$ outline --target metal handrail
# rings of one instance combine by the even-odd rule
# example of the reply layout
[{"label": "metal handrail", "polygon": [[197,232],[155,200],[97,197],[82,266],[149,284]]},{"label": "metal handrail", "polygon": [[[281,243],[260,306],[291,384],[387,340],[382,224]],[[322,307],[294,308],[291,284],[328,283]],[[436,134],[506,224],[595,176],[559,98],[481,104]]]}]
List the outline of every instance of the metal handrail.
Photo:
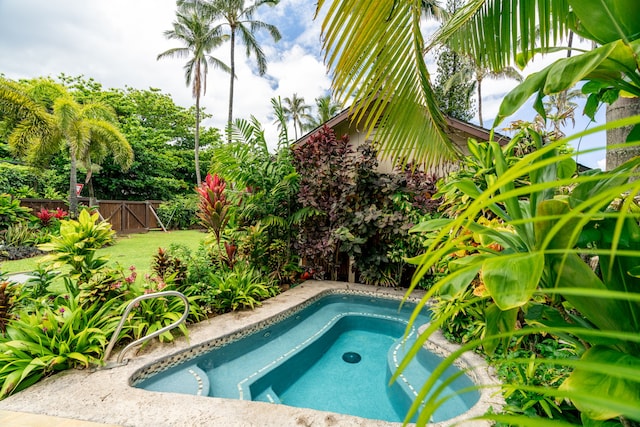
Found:
[{"label": "metal handrail", "polygon": [[124,313],[109,343],[104,355],[103,360],[106,361],[110,355],[127,318],[134,306],[134,305],[143,300],[167,296],[176,296],[182,299],[185,305],[184,313],[178,320],[150,334],[136,340],[128,344],[120,353],[117,358],[117,365],[121,365],[125,353],[133,347],[151,339],[178,326],[187,319],[189,312],[189,303],[185,295],[177,291],[163,291],[161,292],[146,294],[139,296],[130,301],[126,308]]}]

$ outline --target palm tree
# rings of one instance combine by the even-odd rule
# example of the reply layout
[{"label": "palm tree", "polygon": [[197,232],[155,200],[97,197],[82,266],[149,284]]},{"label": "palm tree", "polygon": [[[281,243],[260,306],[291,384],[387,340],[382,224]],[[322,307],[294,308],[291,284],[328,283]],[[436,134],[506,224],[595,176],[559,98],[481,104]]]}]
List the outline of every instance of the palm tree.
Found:
[{"label": "palm tree", "polygon": [[311,117],[305,126],[306,129],[309,130],[315,129],[332,118],[338,113],[340,112],[340,105],[332,99],[331,95],[326,95],[315,99],[317,110],[317,117]]},{"label": "palm tree", "polygon": [[[476,91],[479,123],[482,128],[484,125],[482,110],[482,83],[486,77],[498,79],[510,78],[520,82],[523,80],[522,75],[513,67],[507,66],[499,70],[492,70],[485,66],[480,65],[473,57],[468,57],[472,63],[472,67],[468,69],[466,68],[462,69],[463,73],[457,73],[451,76],[447,82],[447,85],[456,85],[462,82],[467,82],[474,78]],[[472,76],[466,71],[472,71]]]},{"label": "palm tree", "polygon": [[303,97],[298,97],[295,92],[291,98],[287,97],[283,100],[286,105],[284,111],[289,118],[293,121],[294,129],[294,134],[296,141],[298,138],[298,130],[303,131],[303,121],[309,120],[311,117],[307,112],[311,107],[303,102],[305,102]]},{"label": "palm tree", "polygon": [[9,145],[16,154],[27,159],[29,163],[35,164],[44,163],[55,153],[62,150],[68,153],[70,160],[69,209],[72,216],[77,214],[78,202],[76,188],[78,162],[90,163],[92,157],[96,163],[105,158],[108,153],[112,155],[116,163],[124,169],[128,169],[133,160],[133,151],[125,138],[115,126],[116,118],[112,109],[103,103],[95,102],[83,104],[76,102],[66,88],[49,80],[38,80],[26,87],[4,81],[0,82],[0,111],[12,117],[16,124],[9,136]]},{"label": "palm tree", "polygon": [[196,121],[194,154],[197,186],[201,185],[201,177],[199,157],[200,109],[200,97],[206,93],[206,81],[209,65],[233,73],[228,66],[218,59],[210,55],[211,51],[220,46],[228,37],[221,34],[221,28],[212,24],[211,16],[202,13],[196,8],[185,5],[180,10],[171,30],[165,31],[164,35],[169,39],[181,41],[184,47],[172,48],[156,56],[158,60],[165,57],[189,58],[184,67],[186,84],[192,84],[192,94],[196,101]]},{"label": "palm tree", "polygon": [[228,120],[228,126],[232,125],[233,117],[234,79],[236,78],[235,55],[236,40],[238,37],[245,46],[247,58],[254,54],[258,68],[259,76],[266,74],[267,62],[266,57],[255,36],[257,30],[266,30],[275,41],[280,41],[281,35],[276,26],[252,18],[257,10],[264,5],[274,6],[278,4],[280,0],[258,0],[251,5],[245,6],[245,0],[179,0],[178,5],[198,5],[215,19],[220,18],[224,21],[221,25],[229,27],[230,52],[230,74]]},{"label": "palm tree", "polygon": [[447,19],[448,13],[446,9],[441,7],[437,0],[420,0],[420,6],[424,13],[427,18],[431,18],[435,19],[439,21],[443,21]]}]

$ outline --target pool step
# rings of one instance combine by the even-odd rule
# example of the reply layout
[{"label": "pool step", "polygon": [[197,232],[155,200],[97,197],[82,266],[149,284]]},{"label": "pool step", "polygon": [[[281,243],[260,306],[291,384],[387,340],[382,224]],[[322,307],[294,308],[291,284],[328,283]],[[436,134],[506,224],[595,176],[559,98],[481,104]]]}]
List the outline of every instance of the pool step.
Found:
[{"label": "pool step", "polygon": [[171,369],[166,372],[160,374],[145,381],[145,389],[153,391],[161,391],[172,390],[172,392],[201,396],[206,396],[209,394],[210,384],[206,373],[195,364],[193,364],[177,369]]},{"label": "pool step", "polygon": [[252,400],[273,403],[278,404],[282,403],[280,399],[277,394],[273,391],[272,387],[268,387],[268,388],[258,395],[259,396],[254,396]]},{"label": "pool step", "polygon": [[[395,398],[400,401],[400,407],[405,404],[407,411],[413,403],[421,389],[443,359],[423,347],[414,357],[404,370],[393,386],[402,392]],[[432,391],[439,387],[444,381],[450,378],[457,377],[440,392],[437,399],[447,398],[446,402],[438,407],[429,422],[438,422],[452,418],[460,414],[457,408],[464,407],[471,407],[477,398],[462,394],[457,394],[456,390],[466,389],[474,385],[466,375],[459,376],[459,370],[453,366],[449,366],[440,376],[432,387]],[[404,344],[400,338],[388,352],[388,359],[390,375],[394,374],[407,353],[409,352],[414,341],[411,340]]]}]

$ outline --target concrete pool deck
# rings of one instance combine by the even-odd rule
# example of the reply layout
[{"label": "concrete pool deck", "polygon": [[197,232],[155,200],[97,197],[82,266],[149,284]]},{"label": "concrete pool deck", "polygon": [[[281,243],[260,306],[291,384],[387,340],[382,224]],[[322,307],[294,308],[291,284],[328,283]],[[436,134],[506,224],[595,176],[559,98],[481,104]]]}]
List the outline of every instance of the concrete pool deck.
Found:
[{"label": "concrete pool deck", "polygon": [[[129,385],[129,379],[133,373],[142,367],[179,351],[211,340],[264,320],[290,309],[325,291],[339,289],[353,290],[383,296],[403,297],[403,290],[327,281],[308,281],[267,301],[255,310],[227,313],[190,326],[188,340],[182,337],[167,345],[154,341],[134,356],[133,350],[127,354],[129,360],[126,365],[109,369],[91,370],[69,370],[50,377],[0,402],[0,421],[7,414],[17,417],[42,416],[57,417],[110,425],[144,427],[177,426],[396,426],[400,424],[302,408],[266,403],[146,391]],[[474,372],[480,384],[493,383],[480,357],[471,354],[465,355],[467,364],[475,367]],[[482,400],[473,409],[474,415],[482,415],[489,407],[498,408],[501,403],[499,396],[494,397],[485,389]],[[447,344],[431,341],[430,346],[445,348]],[[51,424],[5,424],[1,425],[56,425],[53,418]],[[454,420],[449,420],[433,426],[450,426]],[[489,425],[479,422],[473,422],[466,425]],[[114,361],[118,355],[117,350],[110,359]],[[59,424],[64,425],[81,426],[85,424]]]}]

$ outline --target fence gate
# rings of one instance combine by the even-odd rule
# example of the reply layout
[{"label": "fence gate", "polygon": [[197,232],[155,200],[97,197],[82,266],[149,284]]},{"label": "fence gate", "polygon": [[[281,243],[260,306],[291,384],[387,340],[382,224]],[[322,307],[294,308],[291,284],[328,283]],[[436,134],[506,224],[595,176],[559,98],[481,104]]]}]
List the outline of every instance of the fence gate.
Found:
[{"label": "fence gate", "polygon": [[[107,200],[105,201],[100,201],[97,207],[98,211],[103,219],[111,223],[113,230],[121,234],[146,232],[155,228],[160,228],[166,231],[164,226],[157,216],[156,211],[162,201],[129,201]],[[31,208],[35,213],[42,208],[51,210],[57,208],[68,209],[67,202],[62,200],[38,199],[22,199],[20,205]],[[80,204],[88,204],[88,198],[79,198]]]}]

